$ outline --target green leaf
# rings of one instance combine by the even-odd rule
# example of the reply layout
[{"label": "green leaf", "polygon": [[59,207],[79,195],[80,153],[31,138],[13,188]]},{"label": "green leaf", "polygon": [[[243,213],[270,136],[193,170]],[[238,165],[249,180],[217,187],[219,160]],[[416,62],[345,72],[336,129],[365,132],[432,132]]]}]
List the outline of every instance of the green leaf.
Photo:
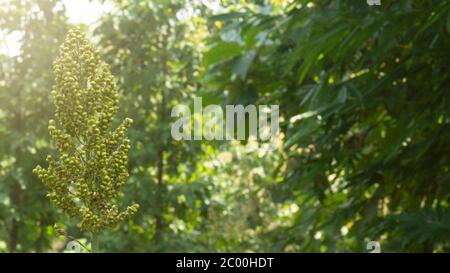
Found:
[{"label": "green leaf", "polygon": [[256,51],[252,50],[246,53],[234,62],[231,68],[233,74],[238,75],[241,80],[245,80],[246,77],[249,69],[256,55]]},{"label": "green leaf", "polygon": [[446,27],[448,32],[450,33],[450,12],[449,10],[447,17]]},{"label": "green leaf", "polygon": [[215,45],[206,52],[204,56],[204,62],[207,66],[219,63],[220,62],[228,60],[232,58],[240,55],[242,51],[241,47],[236,43],[230,43],[222,42]]},{"label": "green leaf", "polygon": [[249,13],[243,12],[231,12],[229,13],[225,13],[213,16],[210,17],[208,21],[212,22],[217,21],[226,21],[238,18],[240,18],[248,14]]}]

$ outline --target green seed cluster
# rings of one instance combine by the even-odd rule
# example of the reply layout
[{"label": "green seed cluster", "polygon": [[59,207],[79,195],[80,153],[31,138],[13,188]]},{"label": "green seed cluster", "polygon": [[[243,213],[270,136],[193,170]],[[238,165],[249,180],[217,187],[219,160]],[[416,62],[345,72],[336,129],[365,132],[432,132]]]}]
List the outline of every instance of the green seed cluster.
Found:
[{"label": "green seed cluster", "polygon": [[80,218],[79,228],[95,232],[102,227],[113,227],[135,213],[139,207],[136,203],[121,212],[115,203],[128,176],[127,164],[130,142],[125,135],[127,128],[133,123],[131,119],[126,118],[117,129],[110,131],[111,124],[118,109],[118,93],[116,85],[107,65],[100,62],[99,54],[88,41],[82,32],[78,28],[70,31],[60,50],[60,55],[54,63],[55,82],[52,92],[56,109],[55,120],[50,120],[48,128],[54,144],[59,154],[59,158],[47,156],[48,168],[36,167],[34,172],[49,190],[48,197],[54,204],[72,217]]}]

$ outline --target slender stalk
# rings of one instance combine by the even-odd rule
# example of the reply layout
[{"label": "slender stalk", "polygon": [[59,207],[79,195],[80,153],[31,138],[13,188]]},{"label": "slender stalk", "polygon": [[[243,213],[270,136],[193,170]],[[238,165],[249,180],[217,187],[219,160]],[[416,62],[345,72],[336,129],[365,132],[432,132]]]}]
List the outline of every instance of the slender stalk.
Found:
[{"label": "slender stalk", "polygon": [[98,253],[99,251],[99,236],[98,232],[92,232],[91,239],[91,253]]},{"label": "slender stalk", "polygon": [[90,253],[91,251],[89,248],[77,239],[71,236],[66,236],[69,240],[74,241],[76,242],[88,252]]}]

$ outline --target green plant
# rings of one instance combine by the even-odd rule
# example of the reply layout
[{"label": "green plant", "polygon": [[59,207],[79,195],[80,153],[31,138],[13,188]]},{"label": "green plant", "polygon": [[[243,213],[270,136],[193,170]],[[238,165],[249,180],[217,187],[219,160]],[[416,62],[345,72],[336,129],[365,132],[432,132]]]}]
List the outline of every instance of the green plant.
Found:
[{"label": "green plant", "polygon": [[[293,219],[291,226],[281,227],[274,233],[274,251],[282,251],[296,247],[302,251],[345,252],[367,251],[361,241],[379,240],[385,251],[448,251],[450,241],[440,239],[448,234],[450,175],[450,101],[448,63],[450,42],[449,1],[383,1],[382,5],[376,8],[361,1],[311,1],[294,0],[281,9],[275,4],[264,7],[245,5],[240,8],[229,8],[230,12],[212,17],[211,22],[219,22],[222,27],[210,36],[209,50],[204,54],[204,62],[207,69],[204,83],[222,97],[226,89],[228,103],[280,104],[280,115],[284,120],[280,126],[284,139],[285,160],[281,161],[278,168],[284,179],[272,192],[279,202],[295,202],[301,208]],[[415,232],[420,224],[420,241]]]},{"label": "green plant", "polygon": [[116,202],[128,176],[127,164],[128,158],[127,154],[130,147],[130,141],[125,136],[126,129],[133,123],[131,119],[126,118],[117,129],[110,131],[111,124],[118,109],[118,92],[112,75],[107,64],[101,64],[98,52],[89,43],[85,36],[77,28],[70,31],[60,50],[60,55],[54,63],[55,84],[52,93],[56,109],[55,120],[50,120],[48,129],[59,155],[57,159],[49,155],[47,158],[48,166],[47,170],[38,165],[33,171],[50,191],[47,195],[52,202],[70,216],[80,219],[79,228],[92,232],[92,252],[98,252],[98,234],[100,229],[107,227],[111,228],[132,215],[137,211],[139,206],[135,204],[120,212]]},{"label": "green plant", "polygon": [[[58,46],[63,42],[67,32],[67,20],[64,10],[58,8],[58,0],[40,1],[39,5],[31,6],[34,0],[12,0],[10,1],[0,1],[0,43],[6,50],[0,50],[0,171],[0,253],[2,242],[6,243],[7,252],[42,252],[50,247],[52,232],[48,232],[56,218],[56,211],[53,207],[49,206],[44,193],[45,189],[42,183],[37,183],[37,178],[32,172],[33,168],[45,160],[45,155],[49,153],[50,148],[46,139],[48,122],[53,113],[48,98],[53,81],[52,62],[58,54]],[[23,33],[20,43],[15,46],[7,37],[11,33]]]}]

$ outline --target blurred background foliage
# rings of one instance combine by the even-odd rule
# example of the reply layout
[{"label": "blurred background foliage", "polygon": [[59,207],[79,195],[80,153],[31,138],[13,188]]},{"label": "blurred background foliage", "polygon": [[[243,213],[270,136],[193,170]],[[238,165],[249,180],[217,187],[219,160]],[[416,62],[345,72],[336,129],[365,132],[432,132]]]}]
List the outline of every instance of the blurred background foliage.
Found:
[{"label": "blurred background foliage", "polygon": [[[82,25],[112,68],[121,92],[120,117],[132,117],[135,121],[129,132],[132,143],[129,166],[131,175],[123,196],[124,203],[137,202],[141,207],[137,215],[119,227],[100,234],[102,250],[114,252],[245,251],[364,252],[368,241],[380,241],[382,252],[446,252],[450,250],[450,69],[450,3],[446,1],[381,0],[381,6],[370,6],[364,1],[241,0],[203,1],[173,0],[104,0],[95,2],[111,6],[94,24]],[[30,171],[53,150],[49,143],[47,123],[54,110],[50,95],[53,80],[52,63],[71,23],[66,14],[66,0],[2,0],[0,4],[1,53],[0,82],[0,252],[51,252],[64,250],[67,239],[58,237],[51,226],[60,222],[74,238],[87,238],[45,199],[45,190]],[[233,104],[280,105],[281,126],[280,145],[275,151],[264,150],[264,144],[249,140],[245,142],[175,141],[170,137],[171,109],[178,104],[192,105],[194,96],[203,97],[203,104]],[[15,55],[7,38],[19,34],[20,48]]]}]

